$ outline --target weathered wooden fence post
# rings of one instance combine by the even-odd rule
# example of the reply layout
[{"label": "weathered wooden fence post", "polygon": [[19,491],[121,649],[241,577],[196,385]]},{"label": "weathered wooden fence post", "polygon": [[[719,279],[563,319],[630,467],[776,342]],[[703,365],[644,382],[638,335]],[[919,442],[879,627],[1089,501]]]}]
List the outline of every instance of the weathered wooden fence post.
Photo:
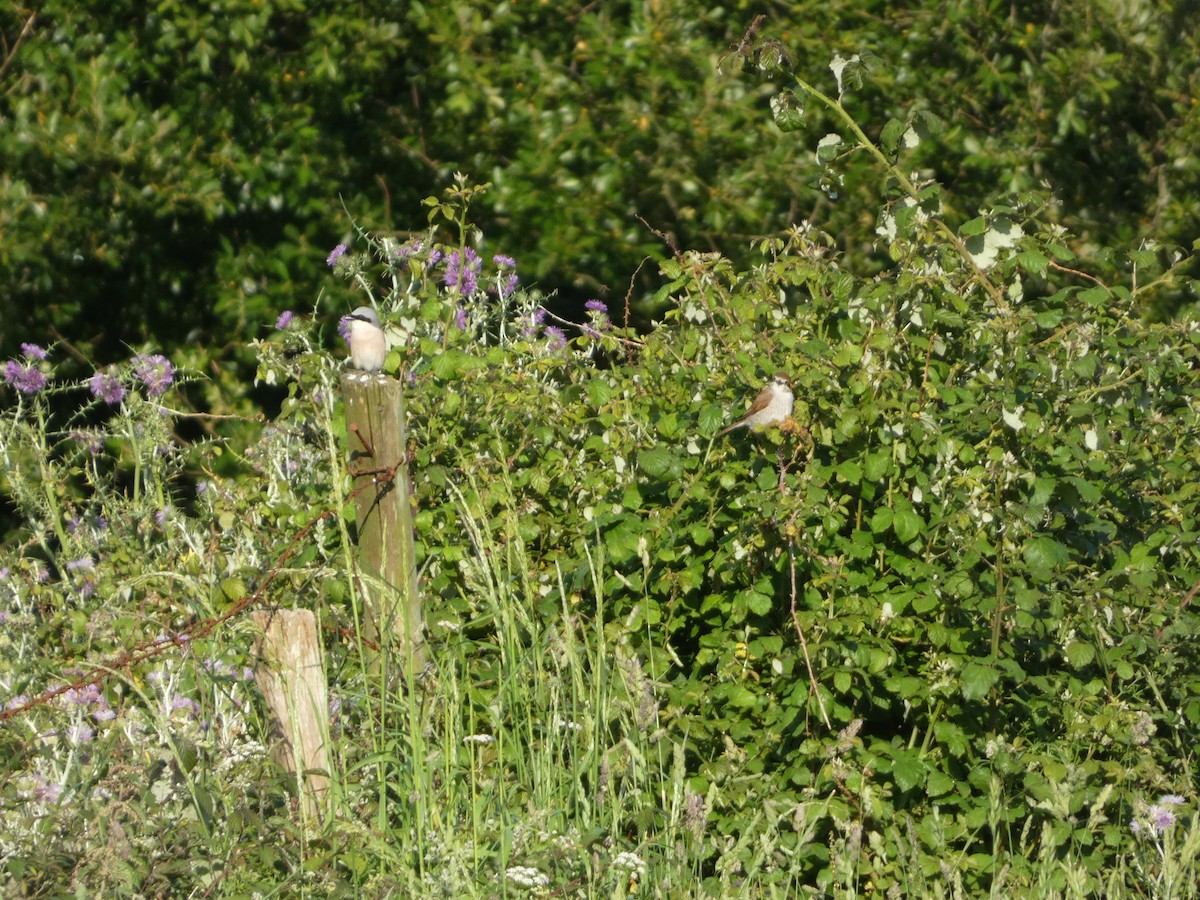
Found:
[{"label": "weathered wooden fence post", "polygon": [[252,616],[261,633],[255,640],[254,654],[258,661],[255,678],[268,706],[272,736],[271,756],[284,770],[297,773],[297,789],[302,820],[319,822],[324,818],[323,800],[329,781],[328,744],[329,714],[321,645],[314,613],[303,609],[257,610]]},{"label": "weathered wooden fence post", "polygon": [[402,381],[385,375],[348,371],[341,378],[347,424],[351,472],[354,479],[361,572],[366,604],[366,637],[382,642],[397,637],[413,672],[421,668],[423,623],[417,590],[412,506],[410,498],[403,388]]}]

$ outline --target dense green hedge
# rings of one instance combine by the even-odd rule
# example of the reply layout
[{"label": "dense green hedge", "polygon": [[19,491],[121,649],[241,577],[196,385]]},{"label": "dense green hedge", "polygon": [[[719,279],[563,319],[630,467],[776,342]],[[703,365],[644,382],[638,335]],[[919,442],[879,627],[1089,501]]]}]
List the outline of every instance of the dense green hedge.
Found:
[{"label": "dense green hedge", "polygon": [[[1157,244],[1078,252],[1146,197],[1106,190],[1075,222],[1030,182],[1080,131],[1043,132],[1018,115],[1000,163],[972,166],[960,150],[1003,143],[919,95],[950,86],[865,53],[804,52],[785,22],[734,53],[744,23],[652,4],[619,18],[614,12],[408,7],[410,31],[339,20],[337,10],[250,5],[191,34],[197,15],[169,5],[89,31],[51,6],[19,60],[89,61],[90,78],[24,79],[4,100],[21,127],[0,138],[25,172],[49,150],[86,154],[6,181],[8,302],[25,310],[5,339],[41,339],[7,367],[4,494],[18,518],[0,580],[17,626],[3,629],[5,691],[33,694],[130,643],[211,619],[265,584],[264,602],[309,602],[327,617],[334,692],[346,697],[337,816],[316,844],[296,832],[261,752],[235,773],[222,749],[262,730],[235,672],[244,661],[239,620],[179,660],[170,691],[133,670],[82,701],[121,708],[122,726],[67,732],[43,706],[0,735],[14,767],[0,803],[20,877],[58,888],[81,871],[137,891],[233,858],[251,860],[245,882],[417,883],[441,837],[463,832],[461,877],[481,891],[514,859],[513,810],[574,825],[608,813],[598,797],[636,799],[579,845],[654,851],[664,891],[675,849],[657,844],[674,809],[645,777],[651,755],[695,804],[695,880],[714,896],[744,881],[763,896],[803,888],[924,894],[950,883],[962,893],[1136,893],[1172,865],[1195,872],[1196,820],[1186,861],[1156,851],[1176,833],[1151,821],[1195,795],[1191,736],[1200,725],[1196,632],[1200,334],[1190,320],[1148,325],[1146,313],[1194,298],[1188,258]],[[364,191],[394,115],[432,172],[487,110],[529,144],[477,190],[461,177],[444,200],[414,201],[398,233],[364,224],[321,282],[331,308],[358,305],[366,287],[399,341],[387,368],[407,382],[417,526],[432,668],[396,711],[395,686],[358,667],[345,488],[327,310],[283,320],[262,342],[236,341],[282,309],[315,305],[296,273],[328,266],[331,178],[343,170]],[[72,384],[79,361],[155,334],[153,317],[221,339],[176,357],[214,375],[183,386],[219,401],[252,354],[260,382],[286,389],[281,415],[245,457],[205,444],[183,451],[168,428],[186,398],[159,393],[145,358]],[[1052,25],[981,18],[960,29],[914,10],[900,14],[912,39],[989,42],[1010,33],[1079,73],[1079,97],[1106,86],[1083,41],[1058,43]],[[643,305],[662,320],[649,334],[624,327],[624,286],[651,241],[622,222],[634,211],[677,232]],[[713,437],[777,369],[797,382],[796,419],[781,430]],[[565,334],[527,283],[532,272],[614,291]],[[730,54],[720,74],[708,47],[708,100],[677,119],[681,34]],[[560,666],[580,680],[571,715],[591,743],[561,744],[534,703]],[[323,99],[362,111],[363,154],[321,158]],[[993,113],[1041,71],[989,50],[977,73],[993,83]],[[673,142],[700,122],[727,141],[709,166],[749,153],[728,182],[664,162],[700,158],[713,141]],[[52,342],[55,316],[112,326],[119,284],[141,271],[123,327]],[[114,868],[91,834],[112,816],[151,839]],[[735,217],[767,231],[779,201],[805,192],[811,218],[748,242]],[[540,17],[568,60],[556,67],[527,40],[509,56],[496,48]],[[734,129],[714,109],[775,118],[777,158],[750,151],[756,126]],[[558,755],[569,782],[543,811],[529,759]],[[224,717],[206,732],[163,703],[196,694]],[[1190,215],[1170,186],[1159,208],[1166,238]],[[410,91],[376,103],[344,71]],[[1167,53],[1160,72],[1171,104],[1186,77]],[[1128,139],[1135,148],[1170,148],[1180,129]],[[146,768],[149,786],[129,804],[118,786]],[[485,768],[473,754],[480,734],[503,737]],[[38,115],[37,98],[74,103],[72,116]],[[1096,15],[1083,34],[1118,35],[1121,22]],[[138,42],[174,49],[115,65]],[[36,219],[39,201],[71,221],[61,230]],[[488,73],[494,59],[530,73],[510,82]],[[189,85],[199,91],[181,112],[162,98]],[[1167,47],[1162,11],[1140,23]],[[87,270],[58,298],[54,285],[74,265]],[[553,657],[574,639],[587,648],[569,665]],[[702,222],[722,214],[721,241],[706,242]],[[567,868],[547,836],[540,860]],[[1190,178],[1193,160],[1180,150],[1173,173]],[[403,78],[384,64],[403,46]],[[55,775],[72,804],[47,796]],[[644,160],[664,166],[646,188]],[[1097,153],[1122,157],[1096,132]],[[533,132],[557,152],[535,154]],[[215,120],[229,142],[198,127]]]},{"label": "dense green hedge", "polygon": [[[771,89],[743,76],[741,40],[758,9],[749,4],[364,4],[351,11],[335,3],[246,2],[211,4],[52,3],[0,11],[0,29],[9,47],[0,102],[1,313],[0,351],[10,355],[23,338],[54,329],[99,363],[123,355],[122,344],[154,344],[203,368],[215,358],[226,395],[243,390],[237,346],[301,297],[313,296],[328,248],[353,235],[346,208],[368,229],[418,227],[419,202],[458,169],[496,185],[475,213],[486,234],[568,305],[599,295],[616,302],[634,277],[636,301],[653,289],[653,265],[634,275],[644,258],[669,252],[650,228],[668,234],[680,248],[713,249],[745,262],[747,242],[805,217],[823,225],[859,270],[881,265],[859,212],[876,185],[858,178],[832,191],[808,149],[830,126],[820,113],[808,118],[805,144],[784,137],[763,115]],[[968,217],[998,191],[1050,187],[1058,198],[1043,214],[1065,224],[1081,246],[1129,250],[1148,234],[1164,244],[1189,244],[1198,230],[1196,39],[1182,3],[1136,10],[1079,3],[957,6],[842,3],[771,8],[758,33],[777,38],[809,79],[819,77],[831,54],[871,50],[878,62],[858,105],[866,132],[877,137],[888,117],[923,108],[947,120],[949,132],[912,158],[953,188],[959,215]],[[1144,300],[1148,310],[1168,315],[1194,299],[1170,290]],[[1092,254],[1092,264],[1111,281],[1121,264]],[[633,309],[642,325],[654,306],[641,301]],[[337,309],[349,298],[334,292],[326,301]]]}]

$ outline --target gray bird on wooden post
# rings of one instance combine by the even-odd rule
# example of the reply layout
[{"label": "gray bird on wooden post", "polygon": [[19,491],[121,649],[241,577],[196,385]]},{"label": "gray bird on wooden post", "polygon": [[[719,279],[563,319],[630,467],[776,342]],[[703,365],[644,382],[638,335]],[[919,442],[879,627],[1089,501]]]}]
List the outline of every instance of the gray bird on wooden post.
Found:
[{"label": "gray bird on wooden post", "polygon": [[387,348],[385,336],[379,317],[373,309],[364,306],[357,308],[345,318],[348,323],[348,337],[350,345],[350,363],[353,368],[366,372],[376,372],[382,369],[386,358]]}]

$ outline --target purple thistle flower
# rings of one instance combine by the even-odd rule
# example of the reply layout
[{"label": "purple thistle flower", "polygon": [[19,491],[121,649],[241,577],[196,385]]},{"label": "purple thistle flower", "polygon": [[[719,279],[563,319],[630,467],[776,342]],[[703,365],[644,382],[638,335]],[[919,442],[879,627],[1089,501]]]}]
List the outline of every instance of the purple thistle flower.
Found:
[{"label": "purple thistle flower", "polygon": [[397,249],[394,255],[395,259],[408,259],[420,252],[423,247],[423,242],[418,239],[412,239]]},{"label": "purple thistle flower", "polygon": [[427,269],[431,268],[435,265],[442,259],[443,255],[442,251],[439,249],[432,250],[427,259],[425,267]]},{"label": "purple thistle flower", "polygon": [[472,248],[467,247],[460,253],[456,251],[451,252],[447,258],[446,270],[443,275],[443,284],[449,288],[457,287],[461,296],[469,296],[475,293],[478,287],[478,275],[483,265],[478,253]]},{"label": "purple thistle flower", "polygon": [[1160,834],[1165,833],[1169,828],[1175,824],[1175,817],[1173,813],[1169,808],[1160,805],[1156,805],[1151,807],[1150,813],[1156,828]]},{"label": "purple thistle flower", "polygon": [[200,712],[200,707],[196,702],[189,698],[177,696],[171,700],[170,709],[167,710],[168,715],[172,712],[180,710],[185,710],[189,718],[197,718]]},{"label": "purple thistle flower", "polygon": [[468,321],[467,311],[466,308],[460,305],[456,310],[455,319],[455,326],[460,330],[466,330]]},{"label": "purple thistle flower", "polygon": [[44,777],[39,776],[42,783],[38,786],[34,788],[33,794],[36,799],[41,800],[47,803],[53,804],[58,802],[63,791],[63,785],[59,783],[47,781]]},{"label": "purple thistle flower", "polygon": [[96,372],[89,381],[89,387],[92,394],[110,405],[115,405],[121,402],[125,394],[125,390],[118,379],[113,374]]},{"label": "purple thistle flower", "polygon": [[94,737],[94,730],[87,723],[79,722],[68,727],[67,732],[68,739],[73,743],[78,744],[90,742]]},{"label": "purple thistle flower", "polygon": [[328,266],[333,267],[338,260],[347,252],[347,246],[343,243],[339,243],[329,254],[326,261]]},{"label": "purple thistle flower", "polygon": [[157,525],[161,528],[165,527],[165,525],[168,519],[169,509],[165,507],[160,509],[156,512],[154,517]]},{"label": "purple thistle flower", "polygon": [[512,257],[500,254],[496,254],[493,258],[493,263],[501,269],[512,268],[516,268],[516,262]]},{"label": "purple thistle flower", "polygon": [[536,336],[546,317],[546,310],[540,307],[538,307],[529,314],[522,318],[522,336],[527,339],[531,339]]},{"label": "purple thistle flower", "polygon": [[294,314],[292,310],[287,310],[280,314],[276,321],[275,326],[277,330],[284,330],[290,325],[294,318]]},{"label": "purple thistle flower", "polygon": [[76,571],[90,571],[94,569],[94,560],[89,556],[85,556],[78,559],[67,562],[65,567],[67,571],[73,572]]},{"label": "purple thistle flower", "polygon": [[133,361],[136,376],[145,386],[149,395],[153,397],[161,396],[174,381],[174,367],[166,357],[160,354],[135,356]]},{"label": "purple thistle flower", "polygon": [[[589,313],[592,323],[606,330],[610,325],[607,306],[604,302],[598,299],[594,299],[585,302],[585,308]],[[591,339],[600,339],[600,332],[588,325],[582,325],[582,332]]]},{"label": "purple thistle flower", "polygon": [[92,716],[95,721],[100,722],[110,721],[116,717],[117,713],[105,704],[104,707],[93,712]]},{"label": "purple thistle flower", "polygon": [[46,385],[47,380],[45,376],[39,369],[32,365],[26,366],[14,360],[9,360],[5,365],[4,377],[8,384],[22,393],[29,394],[35,394],[42,390]]},{"label": "purple thistle flower", "polygon": [[61,695],[64,702],[76,706],[84,705],[101,702],[103,698],[97,684],[93,683],[79,688],[72,688],[67,690]]},{"label": "purple thistle flower", "polygon": [[519,277],[514,271],[498,285],[498,294],[501,299],[507,299],[515,290],[519,282]]},{"label": "purple thistle flower", "polygon": [[45,360],[47,357],[47,351],[38,345],[31,343],[21,343],[21,348],[22,352],[27,358],[37,360]]},{"label": "purple thistle flower", "polygon": [[563,350],[567,345],[566,337],[562,329],[555,326],[548,326],[543,329],[548,340],[548,348],[555,352]]}]

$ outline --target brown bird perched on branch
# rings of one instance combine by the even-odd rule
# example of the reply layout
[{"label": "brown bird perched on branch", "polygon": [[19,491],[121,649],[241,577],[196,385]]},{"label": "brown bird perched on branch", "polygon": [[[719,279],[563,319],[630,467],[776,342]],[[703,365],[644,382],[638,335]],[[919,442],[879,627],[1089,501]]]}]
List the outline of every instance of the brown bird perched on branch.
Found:
[{"label": "brown bird perched on branch", "polygon": [[794,396],[789,377],[785,374],[780,373],[775,375],[762,391],[757,396],[745,414],[735,422],[725,428],[715,436],[719,437],[739,427],[758,428],[780,424],[793,414]]}]

